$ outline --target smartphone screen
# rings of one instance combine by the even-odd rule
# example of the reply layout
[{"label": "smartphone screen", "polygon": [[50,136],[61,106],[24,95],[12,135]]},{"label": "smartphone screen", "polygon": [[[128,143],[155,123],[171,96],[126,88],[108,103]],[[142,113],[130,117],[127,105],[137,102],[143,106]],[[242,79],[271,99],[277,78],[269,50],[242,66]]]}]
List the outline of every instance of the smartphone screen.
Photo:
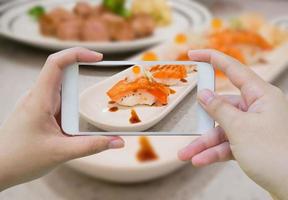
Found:
[{"label": "smartphone screen", "polygon": [[80,132],[121,132],[125,133],[134,132],[151,133],[177,133],[177,135],[196,134],[197,122],[196,90],[198,66],[190,62],[180,62],[176,63],[172,62],[142,62],[128,63],[124,64],[120,62],[109,65],[79,65],[78,90],[79,128]]}]

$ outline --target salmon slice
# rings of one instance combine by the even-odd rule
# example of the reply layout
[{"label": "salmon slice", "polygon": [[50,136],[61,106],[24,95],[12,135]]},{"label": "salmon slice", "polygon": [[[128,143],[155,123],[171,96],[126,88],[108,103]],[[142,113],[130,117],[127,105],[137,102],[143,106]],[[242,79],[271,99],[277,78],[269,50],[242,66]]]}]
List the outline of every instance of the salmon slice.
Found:
[{"label": "salmon slice", "polygon": [[[148,104],[151,105],[152,103],[156,103],[156,102],[164,105],[168,103],[168,97],[170,93],[170,92],[169,88],[161,84],[154,82],[149,81],[149,79],[145,77],[140,77],[134,81],[130,82],[126,80],[122,80],[115,84],[107,93],[111,100],[123,105],[131,106],[139,104]],[[128,103],[123,103],[125,99],[126,98],[134,98],[133,100]],[[139,102],[139,97],[144,97],[143,101]],[[152,101],[153,101],[151,104],[151,99],[150,100],[147,98],[152,98],[153,97]],[[146,101],[149,102],[149,103],[145,103]]]},{"label": "salmon slice", "polygon": [[228,29],[221,31],[212,33],[209,37],[209,44],[212,44],[212,46],[215,44],[222,46],[225,45],[250,45],[258,47],[263,50],[271,50],[273,47],[259,34],[255,32],[244,30],[239,30]]},{"label": "salmon slice", "polygon": [[187,77],[187,71],[185,67],[185,65],[154,65],[156,66],[152,66],[149,71],[151,72],[154,78],[158,78],[161,79],[165,78],[165,79],[169,78],[176,79],[182,79]]}]

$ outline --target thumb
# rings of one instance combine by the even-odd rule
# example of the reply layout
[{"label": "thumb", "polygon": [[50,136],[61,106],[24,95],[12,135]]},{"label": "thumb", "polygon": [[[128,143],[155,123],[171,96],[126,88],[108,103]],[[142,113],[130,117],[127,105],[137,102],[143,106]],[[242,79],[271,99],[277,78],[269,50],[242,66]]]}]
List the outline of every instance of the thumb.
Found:
[{"label": "thumb", "polygon": [[225,129],[229,127],[233,121],[238,119],[237,118],[242,114],[242,112],[229,103],[219,96],[217,95],[213,92],[209,90],[205,89],[206,90],[199,91],[197,99],[198,97],[199,102],[204,109],[215,121],[219,123],[221,127]]},{"label": "thumb", "polygon": [[108,149],[114,149],[121,148],[124,146],[124,142],[122,138],[115,136],[75,136],[73,137],[66,137],[62,139],[65,141],[62,141],[62,147],[64,151],[64,160],[69,160],[73,159],[87,156],[95,154]]}]

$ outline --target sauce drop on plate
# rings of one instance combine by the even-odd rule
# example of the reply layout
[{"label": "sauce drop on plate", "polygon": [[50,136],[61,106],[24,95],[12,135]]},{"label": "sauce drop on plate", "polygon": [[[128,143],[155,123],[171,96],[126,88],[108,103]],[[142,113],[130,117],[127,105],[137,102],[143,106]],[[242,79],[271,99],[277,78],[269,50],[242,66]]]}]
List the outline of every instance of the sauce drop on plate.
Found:
[{"label": "sauce drop on plate", "polygon": [[185,79],[181,79],[180,81],[184,83],[189,82]]},{"label": "sauce drop on plate", "polygon": [[170,93],[171,94],[175,94],[176,92],[176,91],[170,88],[169,87]]},{"label": "sauce drop on plate", "polygon": [[134,109],[131,109],[131,116],[129,120],[131,124],[132,123],[133,124],[141,122],[141,121],[136,112]]},{"label": "sauce drop on plate", "polygon": [[115,106],[110,108],[109,109],[110,112],[114,112],[118,111],[118,107]]},{"label": "sauce drop on plate", "polygon": [[117,102],[113,101],[109,101],[108,104],[115,104]]},{"label": "sauce drop on plate", "polygon": [[158,159],[158,155],[155,152],[148,138],[149,137],[144,136],[140,136],[139,139],[140,149],[138,151],[136,156],[137,156],[138,161],[143,162],[152,161]]}]

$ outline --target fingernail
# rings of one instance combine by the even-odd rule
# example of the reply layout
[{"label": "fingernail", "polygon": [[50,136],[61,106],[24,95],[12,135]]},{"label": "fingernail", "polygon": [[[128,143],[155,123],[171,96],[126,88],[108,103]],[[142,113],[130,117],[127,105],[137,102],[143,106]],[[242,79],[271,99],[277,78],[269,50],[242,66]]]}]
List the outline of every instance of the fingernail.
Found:
[{"label": "fingernail", "polygon": [[200,91],[198,95],[199,100],[205,105],[209,104],[213,99],[214,99],[215,95],[212,91],[206,89],[201,91]]},{"label": "fingernail", "polygon": [[113,149],[122,148],[124,145],[124,141],[122,140],[123,139],[118,138],[110,140],[108,147],[109,149]]},{"label": "fingernail", "polygon": [[98,52],[94,52],[98,55],[103,56],[103,54]]}]

